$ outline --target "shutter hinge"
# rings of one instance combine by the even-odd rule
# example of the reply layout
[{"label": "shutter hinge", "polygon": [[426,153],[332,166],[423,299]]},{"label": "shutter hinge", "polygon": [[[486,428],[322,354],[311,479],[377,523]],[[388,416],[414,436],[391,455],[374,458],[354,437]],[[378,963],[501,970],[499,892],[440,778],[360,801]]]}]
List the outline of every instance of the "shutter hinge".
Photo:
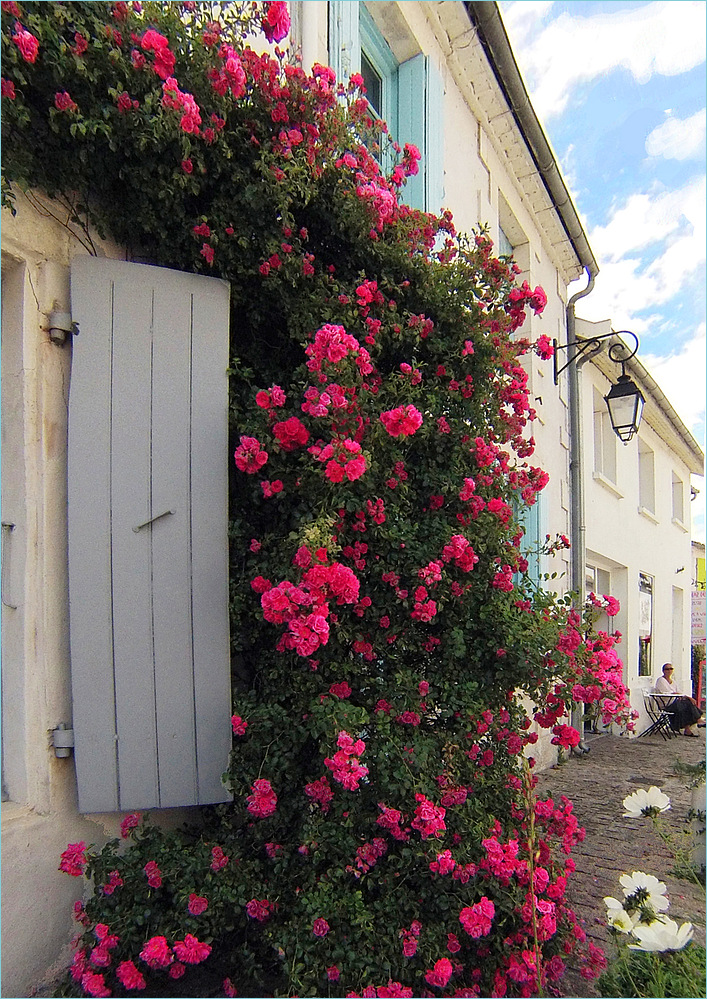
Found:
[{"label": "shutter hinge", "polygon": [[52,733],[52,744],[57,758],[65,758],[69,757],[74,746],[74,730],[67,727],[66,723],[61,722]]},{"label": "shutter hinge", "polygon": [[53,311],[48,314],[46,330],[48,331],[51,342],[60,346],[64,345],[69,335],[78,335],[79,331],[78,324],[72,321],[71,314],[66,312]]}]

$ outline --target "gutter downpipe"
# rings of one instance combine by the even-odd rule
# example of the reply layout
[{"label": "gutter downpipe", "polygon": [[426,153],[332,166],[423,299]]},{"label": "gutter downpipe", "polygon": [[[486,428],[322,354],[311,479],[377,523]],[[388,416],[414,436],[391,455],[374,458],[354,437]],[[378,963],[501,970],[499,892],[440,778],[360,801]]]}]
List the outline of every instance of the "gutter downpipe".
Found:
[{"label": "gutter downpipe", "polygon": [[[576,598],[579,605],[583,604],[585,583],[584,572],[586,527],[584,517],[584,485],[583,481],[579,368],[582,363],[590,359],[590,354],[576,359],[576,347],[568,346],[568,381],[570,436],[570,463],[569,470],[571,505],[570,514],[571,568],[571,588],[576,594]],[[576,339],[575,303],[589,294],[593,290],[597,271],[590,267],[585,267],[589,280],[587,287],[571,297],[566,308],[566,328],[568,345],[573,345]]]},{"label": "gutter downpipe", "polygon": [[[569,360],[567,369],[568,381],[570,435],[570,463],[569,467],[570,499],[571,588],[575,595],[575,604],[579,609],[583,606],[585,594],[586,535],[584,494],[579,367],[590,358],[590,354],[577,358],[576,347],[572,346],[576,340],[575,303],[590,294],[594,286],[598,268],[589,265],[584,267],[589,279],[587,287],[573,295],[567,303],[566,312],[566,330]],[[584,741],[583,722],[583,705],[575,704],[572,710],[571,724],[582,736],[577,747],[582,753],[589,753],[589,748]]]}]

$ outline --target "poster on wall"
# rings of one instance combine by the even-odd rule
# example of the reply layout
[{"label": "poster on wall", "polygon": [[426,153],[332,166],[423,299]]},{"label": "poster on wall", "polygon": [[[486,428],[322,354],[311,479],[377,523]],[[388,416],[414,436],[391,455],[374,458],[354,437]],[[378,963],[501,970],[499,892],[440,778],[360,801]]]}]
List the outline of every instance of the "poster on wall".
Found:
[{"label": "poster on wall", "polygon": [[650,637],[652,628],[652,596],[651,592],[639,591],[639,636],[642,638]]},{"label": "poster on wall", "polygon": [[692,594],[691,635],[691,644],[704,644],[706,639],[706,599],[707,591],[703,590],[694,590]]}]

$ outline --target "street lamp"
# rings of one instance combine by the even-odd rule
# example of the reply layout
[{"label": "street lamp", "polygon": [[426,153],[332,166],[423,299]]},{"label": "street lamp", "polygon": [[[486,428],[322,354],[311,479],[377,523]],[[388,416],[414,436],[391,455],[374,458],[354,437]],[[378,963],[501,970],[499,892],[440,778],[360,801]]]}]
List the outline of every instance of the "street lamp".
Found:
[{"label": "street lamp", "polygon": [[[597,344],[607,339],[624,335],[631,336],[635,341],[635,346],[632,351],[622,342],[612,343],[608,351],[609,358],[615,363],[622,365],[622,373],[605,398],[613,430],[622,442],[627,445],[637,432],[641,421],[645,400],[640,390],[626,373],[625,368],[626,362],[637,353],[639,342],[637,336],[631,331],[611,332],[580,340],[573,341],[561,346],[554,339],[554,384],[558,384],[559,376],[572,362],[589,351],[595,352]],[[568,350],[574,346],[574,351],[563,366],[558,367],[558,350]]]}]

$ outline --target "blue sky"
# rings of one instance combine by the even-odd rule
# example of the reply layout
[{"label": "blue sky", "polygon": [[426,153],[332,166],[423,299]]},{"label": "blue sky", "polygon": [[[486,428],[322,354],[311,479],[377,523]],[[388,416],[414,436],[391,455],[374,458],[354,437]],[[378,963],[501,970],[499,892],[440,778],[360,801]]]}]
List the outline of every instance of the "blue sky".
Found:
[{"label": "blue sky", "polygon": [[[600,268],[594,292],[580,303],[578,314],[590,320],[611,319],[613,328],[634,330],[641,340],[639,355],[704,451],[705,443],[705,216],[705,40],[707,32],[707,5],[703,2],[623,0],[619,1],[502,0],[500,8],[515,55],[538,116],[554,149]],[[694,536],[704,541],[705,479],[694,480],[701,493],[693,505]]]}]

